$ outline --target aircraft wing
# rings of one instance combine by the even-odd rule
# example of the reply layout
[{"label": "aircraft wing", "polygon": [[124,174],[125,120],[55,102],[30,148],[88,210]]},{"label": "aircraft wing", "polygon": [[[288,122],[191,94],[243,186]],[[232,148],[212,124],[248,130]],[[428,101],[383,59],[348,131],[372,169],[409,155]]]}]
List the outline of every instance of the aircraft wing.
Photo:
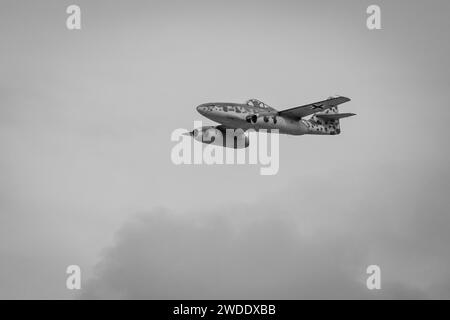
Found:
[{"label": "aircraft wing", "polygon": [[226,134],[226,130],[229,129],[234,129],[234,128],[226,126],[222,124],[218,125],[215,128],[221,132],[222,134]]},{"label": "aircraft wing", "polygon": [[336,96],[338,97],[333,97],[326,100],[313,103],[305,105],[284,110],[280,111],[278,115],[282,116],[295,119],[300,119],[304,117],[333,107],[346,102],[350,101],[350,99],[346,97],[340,96]]},{"label": "aircraft wing", "polygon": [[242,131],[242,129],[237,127],[235,128],[228,126],[226,126],[222,124],[215,126],[215,129],[219,130],[223,135],[226,135],[227,132],[225,131],[228,129],[236,130],[237,129],[241,129]]}]

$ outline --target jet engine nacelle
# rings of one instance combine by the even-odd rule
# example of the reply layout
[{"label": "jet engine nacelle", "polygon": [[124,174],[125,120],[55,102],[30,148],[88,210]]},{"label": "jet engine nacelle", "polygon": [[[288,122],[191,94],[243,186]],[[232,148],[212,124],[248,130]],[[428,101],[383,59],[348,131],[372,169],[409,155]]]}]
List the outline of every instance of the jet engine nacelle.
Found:
[{"label": "jet engine nacelle", "polygon": [[245,148],[249,146],[249,138],[242,129],[232,129],[230,128],[225,130],[223,127],[217,126],[203,126],[192,131],[191,134],[194,139],[200,142],[207,144],[212,144],[225,147],[231,147],[236,149]]}]

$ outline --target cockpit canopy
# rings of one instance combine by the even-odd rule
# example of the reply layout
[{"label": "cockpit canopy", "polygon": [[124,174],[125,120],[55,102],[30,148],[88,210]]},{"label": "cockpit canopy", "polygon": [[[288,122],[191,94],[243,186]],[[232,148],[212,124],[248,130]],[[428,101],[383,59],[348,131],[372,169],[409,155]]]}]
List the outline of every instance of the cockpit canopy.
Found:
[{"label": "cockpit canopy", "polygon": [[272,109],[269,106],[262,102],[256,99],[251,99],[247,101],[246,100],[246,105],[253,107],[257,107],[267,109]]}]

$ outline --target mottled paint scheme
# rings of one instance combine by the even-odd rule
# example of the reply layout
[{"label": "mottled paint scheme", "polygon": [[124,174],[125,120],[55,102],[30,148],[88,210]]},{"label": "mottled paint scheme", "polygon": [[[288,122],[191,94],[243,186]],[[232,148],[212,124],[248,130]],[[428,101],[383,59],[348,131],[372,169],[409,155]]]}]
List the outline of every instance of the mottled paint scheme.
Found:
[{"label": "mottled paint scheme", "polygon": [[333,107],[322,112],[315,113],[309,120],[302,120],[309,130],[308,134],[316,134],[333,135],[340,134],[340,125],[339,120],[330,120],[326,121],[316,116],[322,114],[338,114],[338,107]]},{"label": "mottled paint scheme", "polygon": [[[271,130],[272,129],[278,129],[279,133],[295,135],[313,134],[318,135],[335,135],[340,133],[339,120],[323,120],[316,115],[338,113],[338,108],[335,106],[322,112],[320,106],[314,106],[313,108],[318,111],[311,118],[307,120],[281,116],[277,110],[256,99],[252,99],[243,104],[218,102],[220,103],[206,103],[198,106],[197,109],[200,114],[229,128],[253,129],[257,131],[261,129]],[[249,122],[249,116],[257,115],[256,122]]]}]

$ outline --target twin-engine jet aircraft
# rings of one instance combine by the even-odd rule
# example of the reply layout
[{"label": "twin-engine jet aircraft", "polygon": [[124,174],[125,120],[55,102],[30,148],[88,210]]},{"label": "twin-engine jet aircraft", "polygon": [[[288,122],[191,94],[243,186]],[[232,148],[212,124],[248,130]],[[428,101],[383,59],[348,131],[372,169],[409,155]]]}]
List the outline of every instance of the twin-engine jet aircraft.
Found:
[{"label": "twin-engine jet aircraft", "polygon": [[[202,104],[197,107],[198,112],[207,118],[221,124],[217,126],[203,126],[185,134],[201,142],[210,144],[211,143],[236,148],[244,148],[249,145],[249,141],[245,131],[251,129],[258,131],[262,129],[269,131],[277,129],[280,134],[301,135],[307,134],[320,135],[335,135],[340,133],[340,126],[339,119],[355,115],[352,113],[338,113],[338,105],[350,101],[349,98],[341,96],[330,97],[326,100],[300,106],[280,111],[277,110],[256,99],[252,99],[243,104],[237,103],[208,103]],[[235,140],[227,145],[226,138],[231,131],[233,135],[231,139]],[[221,140],[217,139],[219,135],[224,138]],[[309,119],[305,119],[305,117],[312,115]]]}]

